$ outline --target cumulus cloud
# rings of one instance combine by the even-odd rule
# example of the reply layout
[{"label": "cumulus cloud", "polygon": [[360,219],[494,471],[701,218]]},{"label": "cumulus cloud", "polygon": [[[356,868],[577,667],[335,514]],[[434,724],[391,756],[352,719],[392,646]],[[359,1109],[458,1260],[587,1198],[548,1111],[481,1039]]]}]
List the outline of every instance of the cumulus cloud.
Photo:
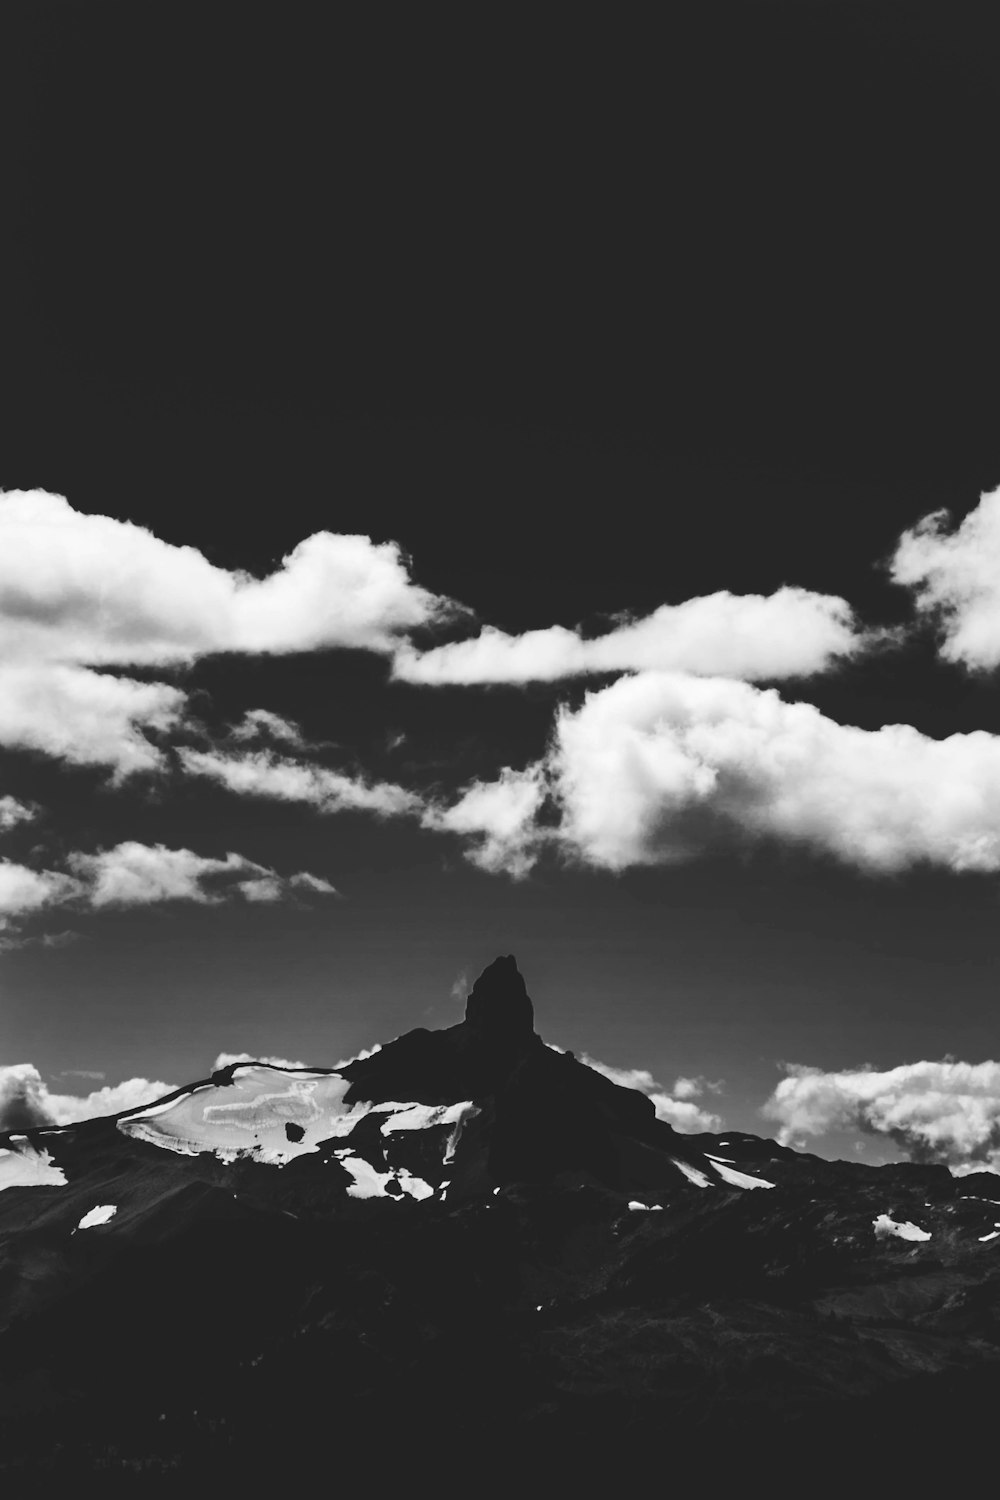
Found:
[{"label": "cumulus cloud", "polygon": [[79,893],[91,908],[137,906],[180,900],[206,904],[218,902],[235,891],[254,902],[279,900],[296,889],[321,894],[335,894],[333,885],[305,871],[285,877],[232,851],[222,859],[202,856],[186,848],[176,849],[127,841],[94,854],[74,853],[67,859],[71,870],[81,883]]},{"label": "cumulus cloud", "polygon": [[403,645],[394,659],[393,674],[408,681],[430,685],[551,681],[586,674],[641,670],[675,670],[753,680],[810,676],[827,670],[836,659],[857,654],[868,642],[844,599],[785,586],[771,595],[735,595],[724,591],[661,607],[642,619],[625,619],[609,632],[591,639],[558,625],[514,636],[488,626],[477,637],[419,652]]},{"label": "cumulus cloud", "polygon": [[186,773],[216,781],[235,794],[311,805],[320,812],[361,811],[383,816],[401,815],[418,811],[423,804],[417,795],[391,783],[372,783],[318,766],[278,755],[268,749],[232,755],[216,750],[203,751],[185,747],[177,753]]},{"label": "cumulus cloud", "polygon": [[115,1085],[100,1087],[84,1097],[53,1092],[33,1064],[16,1064],[0,1067],[0,1131],[21,1131],[39,1127],[68,1124],[101,1116],[111,1115],[142,1106],[172,1092],[177,1085],[133,1077]]},{"label": "cumulus cloud", "polygon": [[[686,1095],[675,1089],[672,1096],[663,1085],[657,1082],[648,1070],[618,1068],[600,1062],[583,1053],[580,1061],[622,1087],[634,1089],[647,1095],[654,1104],[657,1116],[682,1133],[695,1134],[707,1132],[717,1133],[724,1127],[721,1117],[703,1109],[693,1102],[689,1091]],[[680,1079],[677,1083],[691,1085],[693,1080]]]},{"label": "cumulus cloud", "polygon": [[[480,838],[491,838],[491,824],[504,836],[507,864],[522,869],[532,863],[543,843],[555,843],[570,859],[612,870],[688,859],[721,842],[770,838],[815,849],[872,873],[897,871],[922,862],[962,872],[1000,870],[1000,737],[978,731],[935,740],[906,725],[888,725],[872,731],[834,722],[810,704],[784,701],[776,691],[739,682],[671,673],[642,673],[587,694],[579,709],[561,708],[547,757],[527,771],[499,778],[497,812],[485,788],[476,789]],[[529,807],[519,821],[504,814],[504,779],[514,777],[546,789],[559,821],[540,828]]]},{"label": "cumulus cloud", "polygon": [[[162,768],[164,761],[155,736],[177,729],[186,721],[189,700],[182,689],[162,681],[144,682],[102,668],[183,666],[213,652],[276,654],[342,647],[392,653],[408,631],[460,613],[460,607],[419,587],[410,577],[406,559],[394,542],[376,543],[365,536],[321,532],[305,538],[264,579],[217,566],[192,547],[169,544],[142,527],[107,516],[77,512],[64,497],[37,490],[0,493],[0,746],[38,752],[72,764],[110,767],[118,778]],[[296,727],[266,709],[252,710],[234,732],[236,740],[263,737],[298,748],[303,743]]]},{"label": "cumulus cloud", "polygon": [[446,807],[428,805],[424,810],[422,820],[425,827],[462,836],[469,841],[468,858],[479,867],[493,873],[502,872],[521,879],[533,866],[543,836],[535,823],[546,793],[542,767],[531,767],[524,771],[505,769],[494,782],[475,782],[465,789],[456,802]]},{"label": "cumulus cloud", "polygon": [[75,765],[111,766],[118,777],[158,768],[163,762],[162,751],[147,737],[148,731],[166,732],[179,726],[188,704],[183,690],[162,682],[148,683],[73,666],[44,662],[31,666],[6,662],[0,667],[0,746],[35,751]]},{"label": "cumulus cloud", "polygon": [[107,516],[77,512],[64,497],[37,490],[0,494],[0,646],[5,660],[71,662],[87,665],[148,665],[191,661],[205,654],[223,652],[284,653],[345,646],[389,653],[403,633],[454,612],[457,607],[414,584],[397,543],[375,543],[366,536],[319,532],[302,540],[264,579],[216,566],[194,547],[169,544],[141,526]]},{"label": "cumulus cloud", "polygon": [[958,1172],[986,1169],[1000,1172],[1000,1062],[965,1063],[948,1059],[904,1064],[882,1072],[868,1067],[838,1072],[786,1064],[786,1075],[762,1109],[766,1117],[780,1123],[779,1139],[786,1144],[801,1144],[805,1138],[833,1131],[855,1129],[891,1140],[913,1161],[944,1163]]},{"label": "cumulus cloud", "polygon": [[941,653],[945,659],[973,668],[992,668],[1000,664],[1000,489],[984,495],[975,509],[953,530],[948,511],[934,512],[902,535],[890,565],[892,580],[913,590],[918,609],[938,623],[942,632]]}]

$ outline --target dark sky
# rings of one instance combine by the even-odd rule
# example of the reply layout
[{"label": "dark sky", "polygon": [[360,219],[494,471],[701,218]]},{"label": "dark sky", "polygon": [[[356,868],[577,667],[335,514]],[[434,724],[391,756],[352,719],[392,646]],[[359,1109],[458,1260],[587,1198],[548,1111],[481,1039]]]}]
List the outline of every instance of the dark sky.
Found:
[{"label": "dark sky", "polygon": [[[152,3],[48,3],[4,7],[4,310],[0,487],[63,494],[76,511],[131,521],[223,568],[263,576],[318,530],[399,542],[416,582],[512,634],[558,624],[596,634],[620,610],[637,616],[719,590],[770,595],[784,584],[845,598],[868,626],[912,621],[912,602],[885,572],[900,533],[942,506],[961,519],[1000,481],[996,28],[988,7],[859,0],[676,4],[651,10]],[[7,854],[26,864],[133,840],[311,872],[336,886],[340,899],[48,910],[25,921],[0,957],[0,1062],[184,1082],[226,1048],[328,1062],[414,1025],[449,1025],[461,1012],[450,990],[500,952],[515,952],[534,995],[542,1034],[617,1066],[727,1080],[710,1102],[734,1128],[754,1129],[784,1060],[829,1069],[996,1055],[997,876],[919,865],[880,877],[793,844],[724,845],[684,863],[614,872],[543,859],[523,881],[472,867],[459,840],[403,821],[239,797],[177,772],[110,785],[108,771],[10,747],[0,750],[5,792],[45,810],[9,835]],[[217,727],[258,706],[298,723],[321,764],[445,797],[543,755],[556,708],[614,680],[428,689],[390,680],[384,655],[333,648],[284,655],[220,654],[144,676],[181,685]],[[1000,730],[995,676],[942,664],[926,629],[898,646],[789,689],[843,725],[911,724],[925,736]]]}]

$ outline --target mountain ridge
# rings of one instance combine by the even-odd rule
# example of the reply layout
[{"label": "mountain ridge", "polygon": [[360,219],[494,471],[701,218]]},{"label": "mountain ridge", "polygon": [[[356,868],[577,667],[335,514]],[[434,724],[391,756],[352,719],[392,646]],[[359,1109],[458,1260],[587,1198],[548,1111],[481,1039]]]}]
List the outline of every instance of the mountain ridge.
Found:
[{"label": "mountain ridge", "polygon": [[[472,986],[463,1020],[439,1031],[414,1030],[334,1070],[236,1062],[143,1108],[62,1127],[39,1127],[0,1138],[0,1301],[0,1471],[29,1477],[116,1469],[160,1490],[210,1473],[253,1482],[290,1447],[316,1454],[328,1399],[355,1436],[377,1445],[385,1424],[422,1446],[447,1407],[450,1454],[467,1456],[502,1432],[511,1454],[542,1445],[567,1474],[598,1433],[607,1448],[682,1441],[693,1424],[749,1446],[827,1443],[848,1415],[854,1432],[900,1436],[915,1410],[932,1410],[963,1426],[1000,1391],[1000,1178],[956,1178],[941,1165],[831,1162],[740,1131],[685,1136],[657,1117],[652,1101],[541,1041],[524,979],[508,954]],[[252,1415],[277,1412],[266,1441]]]}]

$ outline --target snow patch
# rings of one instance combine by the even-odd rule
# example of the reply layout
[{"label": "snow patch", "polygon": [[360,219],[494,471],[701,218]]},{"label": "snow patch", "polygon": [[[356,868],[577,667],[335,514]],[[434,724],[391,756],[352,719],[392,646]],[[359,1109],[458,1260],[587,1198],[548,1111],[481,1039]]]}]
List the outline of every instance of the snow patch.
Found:
[{"label": "snow patch", "polygon": [[980,1243],[984,1243],[1000,1237],[1000,1224],[996,1224],[994,1231],[978,1238]]},{"label": "snow patch", "polygon": [[872,1221],[876,1238],[896,1237],[909,1241],[927,1241],[932,1237],[931,1233],[908,1221],[904,1222],[893,1221],[890,1216],[884,1213]]},{"label": "snow patch", "polygon": [[684,1175],[690,1181],[701,1187],[707,1187],[712,1185],[709,1178],[700,1170],[681,1160],[671,1158],[672,1162]]},{"label": "snow patch", "polygon": [[627,1204],[629,1211],[660,1211],[663,1205],[649,1205],[637,1200],[632,1200]]},{"label": "snow patch", "polygon": [[54,1164],[47,1150],[37,1151],[29,1147],[17,1150],[0,1149],[0,1191],[10,1187],[44,1185],[67,1185],[64,1169]]},{"label": "snow patch", "polygon": [[340,1075],[252,1064],[235,1068],[230,1085],[201,1085],[171,1102],[137,1110],[117,1122],[119,1132],[175,1153],[194,1156],[208,1151],[227,1164],[247,1155],[262,1163],[279,1167],[302,1155],[316,1152],[323,1141],[349,1135],[360,1119],[373,1112],[387,1115],[382,1132],[425,1128],[433,1124],[453,1124],[458,1132],[471,1107],[470,1102],[441,1108],[402,1101],[344,1103],[351,1083]]},{"label": "snow patch", "polygon": [[[380,1173],[367,1161],[346,1150],[334,1153],[354,1180],[347,1190],[349,1197],[362,1199],[375,1198],[395,1198],[407,1196],[420,1200],[433,1196],[434,1190],[427,1182],[413,1176],[405,1169]],[[401,1193],[390,1193],[387,1189],[392,1181],[399,1185]]]},{"label": "snow patch", "polygon": [[735,1169],[720,1159],[713,1159],[714,1169],[727,1184],[745,1189],[772,1188],[776,1185],[764,1179],[756,1178]]},{"label": "snow patch", "polygon": [[79,1222],[76,1229],[86,1229],[106,1224],[117,1213],[117,1205],[98,1205],[87,1212]]}]

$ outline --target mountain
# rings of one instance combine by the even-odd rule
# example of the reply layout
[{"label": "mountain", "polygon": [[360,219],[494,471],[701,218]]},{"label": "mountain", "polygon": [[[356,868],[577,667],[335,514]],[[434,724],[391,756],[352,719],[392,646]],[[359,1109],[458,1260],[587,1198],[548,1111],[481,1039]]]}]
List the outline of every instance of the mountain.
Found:
[{"label": "mountain", "polygon": [[642,1462],[661,1465],[661,1480],[743,1481],[762,1464],[809,1464],[809,1487],[822,1489],[838,1466],[880,1454],[889,1481],[968,1455],[989,1432],[1000,1385],[1000,1176],[955,1177],[942,1165],[833,1163],[742,1132],[685,1137],[656,1117],[653,1103],[541,1040],[534,1028],[534,1008],[513,957],[487,967],[469,994],[464,1021],[441,1031],[415,1030],[336,1070],[235,1063],[145,1108],[61,1128],[37,1128],[0,1137],[0,1469],[15,1494],[50,1494],[82,1476],[99,1476],[104,1493],[193,1494],[227,1483],[255,1495],[306,1476],[313,1465],[374,1484],[460,1481],[487,1492],[504,1475],[523,1484],[620,1482]]}]

